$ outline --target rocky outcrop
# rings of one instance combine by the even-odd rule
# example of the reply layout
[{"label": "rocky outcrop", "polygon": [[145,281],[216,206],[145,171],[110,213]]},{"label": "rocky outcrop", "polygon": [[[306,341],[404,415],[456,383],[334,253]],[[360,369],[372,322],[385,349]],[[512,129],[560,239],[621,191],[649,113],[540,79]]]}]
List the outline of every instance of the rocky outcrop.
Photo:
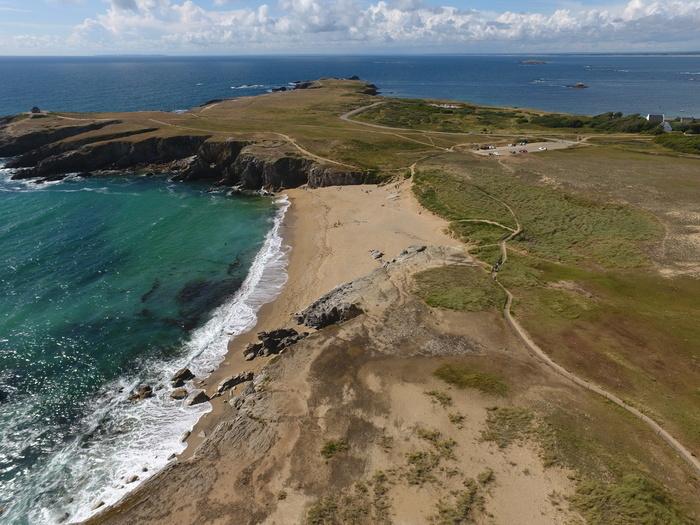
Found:
[{"label": "rocky outcrop", "polygon": [[42,161],[47,158],[59,155],[92,143],[111,141],[119,139],[154,132],[156,128],[143,128],[143,129],[119,132],[97,135],[91,135],[87,137],[69,141],[62,141],[51,143],[29,151],[21,155],[11,159],[6,165],[7,168],[28,168],[36,166]]},{"label": "rocky outcrop", "polygon": [[171,399],[180,400],[186,398],[188,394],[187,390],[183,387],[178,387],[180,388],[175,388],[170,394]]},{"label": "rocky outcrop", "polygon": [[261,158],[250,153],[245,152],[236,159],[226,183],[240,184],[245,189],[267,188],[276,189],[302,186],[308,181],[308,167],[311,161],[298,157],[287,156],[274,159]]},{"label": "rocky outcrop", "polygon": [[165,163],[196,154],[200,146],[207,140],[207,136],[175,136],[171,137],[152,137],[139,141],[110,141],[93,145],[85,146],[41,160],[35,168],[22,173],[21,177],[25,178],[49,176],[64,173],[87,172],[111,169],[127,169],[154,163]]},{"label": "rocky outcrop", "polygon": [[67,126],[27,133],[19,135],[14,135],[7,133],[0,135],[0,157],[13,157],[64,139],[84,133],[96,130],[118,123],[118,121],[103,121],[77,126]]},{"label": "rocky outcrop", "polygon": [[356,304],[355,291],[355,282],[338,287],[314,302],[304,310],[294,315],[297,322],[316,329],[320,329],[330,325],[347,321],[363,313],[362,309]]},{"label": "rocky outcrop", "polygon": [[178,174],[174,177],[178,180],[192,180],[215,179],[222,184],[237,180],[234,169],[235,163],[244,148],[250,144],[246,141],[234,140],[221,141],[207,141],[201,144],[191,157],[184,159],[181,165],[172,165],[168,168]]},{"label": "rocky outcrop", "polygon": [[187,381],[192,379],[196,376],[187,368],[182,368],[175,373],[171,378],[171,382],[173,387],[180,387],[184,385],[186,380]]},{"label": "rocky outcrop", "polygon": [[265,148],[249,141],[229,139],[225,141],[213,140],[204,135],[179,135],[166,137],[148,136],[140,139],[134,135],[151,133],[151,128],[133,131],[87,137],[65,142],[60,141],[45,143],[55,138],[50,131],[43,140],[26,142],[37,146],[30,146],[7,164],[11,168],[21,168],[12,177],[18,179],[37,178],[47,180],[59,179],[70,173],[78,173],[85,176],[95,172],[114,170],[132,170],[172,174],[175,180],[211,180],[216,184],[251,190],[267,189],[275,191],[307,184],[311,187],[360,184],[377,182],[373,172],[347,169],[273,148]]},{"label": "rocky outcrop", "polygon": [[238,374],[228,377],[222,380],[219,384],[217,388],[217,393],[220,394],[236,386],[245,382],[252,381],[254,377],[254,373],[249,371],[250,372],[242,372]]},{"label": "rocky outcrop", "polygon": [[186,403],[188,406],[192,406],[203,403],[208,402],[210,399],[204,390],[199,389],[193,391],[187,399]]},{"label": "rocky outcrop", "polygon": [[278,354],[307,336],[307,332],[300,333],[291,328],[285,328],[264,332],[257,333],[260,342],[248,344],[243,352],[245,359],[250,360],[258,356],[267,356],[273,354]]},{"label": "rocky outcrop", "polygon": [[134,389],[131,393],[129,397],[129,401],[140,401],[154,396],[152,386],[146,385],[140,385]]},{"label": "rocky outcrop", "polygon": [[379,91],[377,86],[373,84],[367,84],[363,89],[362,87],[361,93],[363,93],[369,95],[375,96],[379,94]]}]

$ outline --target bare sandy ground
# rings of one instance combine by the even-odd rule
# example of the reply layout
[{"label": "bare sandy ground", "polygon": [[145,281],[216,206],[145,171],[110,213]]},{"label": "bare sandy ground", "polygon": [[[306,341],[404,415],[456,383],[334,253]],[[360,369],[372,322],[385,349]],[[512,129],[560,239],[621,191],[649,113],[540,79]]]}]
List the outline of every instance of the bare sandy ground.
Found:
[{"label": "bare sandy ground", "polygon": [[[477,265],[460,247],[431,248],[371,273],[353,283],[354,299],[365,313],[344,324],[319,330],[282,355],[271,359],[237,411],[231,408],[189,459],[174,463],[133,494],[121,505],[93,522],[186,525],[194,523],[241,524],[355,523],[359,525],[432,523],[441,510],[448,512],[471,486],[475,491],[469,521],[481,524],[575,524],[575,517],[559,502],[572,491],[572,482],[563,468],[544,468],[534,443],[515,442],[503,448],[481,437],[493,405],[506,406],[553,394],[573,398],[581,394],[541,367],[508,329],[496,310],[468,314],[431,309],[411,292],[414,272],[443,264]],[[498,369],[517,380],[517,389],[506,399],[472,390],[453,389],[432,375],[435,368],[447,362]],[[331,458],[321,452],[330,440],[341,440],[346,447]],[[434,390],[451,397],[450,406],[441,406],[431,397]],[[553,391],[540,392],[545,382]]]},{"label": "bare sandy ground", "polygon": [[[464,246],[445,232],[447,222],[423,209],[415,199],[408,181],[383,186],[369,185],[331,187],[314,189],[299,188],[285,191],[291,203],[283,228],[283,237],[290,248],[287,284],[276,300],[264,306],[259,313],[257,326],[250,332],[232,339],[226,360],[202,385],[211,396],[222,378],[247,370],[258,371],[266,362],[258,358],[250,364],[243,359],[242,349],[255,339],[258,332],[296,325],[291,316],[337,286],[367,274],[411,245],[422,244],[453,246]],[[225,398],[212,399],[213,410],[201,419],[188,438],[188,448],[181,454],[182,458],[190,457],[203,438],[210,433],[226,409]],[[370,253],[373,249],[384,253],[383,259],[375,260]]]}]

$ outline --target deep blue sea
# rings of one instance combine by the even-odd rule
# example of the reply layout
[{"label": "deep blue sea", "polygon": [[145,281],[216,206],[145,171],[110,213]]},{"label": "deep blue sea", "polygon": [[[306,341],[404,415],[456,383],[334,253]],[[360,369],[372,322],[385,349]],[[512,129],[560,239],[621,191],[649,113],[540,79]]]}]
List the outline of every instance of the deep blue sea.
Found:
[{"label": "deep blue sea", "polygon": [[[378,85],[384,94],[403,97],[431,97],[586,114],[596,114],[608,111],[635,113],[661,112],[671,115],[700,117],[700,56],[579,55],[514,56],[381,56],[200,57],[196,58],[158,57],[129,58],[109,57],[79,58],[0,58],[0,115],[19,113],[37,105],[43,109],[59,111],[120,111],[154,109],[170,111],[190,108],[211,99],[257,94],[292,81],[330,76],[357,75]],[[582,90],[565,87],[581,81],[591,87]],[[524,65],[522,60],[539,59],[546,64]]]}]

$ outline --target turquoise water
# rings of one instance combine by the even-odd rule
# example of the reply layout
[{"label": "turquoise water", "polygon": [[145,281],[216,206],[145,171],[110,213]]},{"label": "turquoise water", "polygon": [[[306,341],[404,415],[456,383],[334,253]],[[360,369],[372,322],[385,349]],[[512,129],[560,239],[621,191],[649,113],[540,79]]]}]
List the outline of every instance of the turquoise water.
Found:
[{"label": "turquoise water", "polygon": [[[168,397],[167,377],[187,363],[198,375],[206,375],[223,357],[228,337],[252,326],[258,306],[272,298],[284,281],[284,253],[277,232],[282,207],[265,198],[235,197],[205,191],[207,187],[168,182],[164,177],[71,179],[48,186],[10,181],[7,171],[0,170],[0,446],[0,505],[6,509],[3,519],[10,523],[48,523],[68,513],[72,519],[85,518],[96,501],[112,502],[127,490],[124,480],[136,474],[143,480],[165,464],[169,455],[182,449],[181,436],[210,406],[187,407]],[[127,400],[129,391],[141,382],[154,386],[157,396],[137,404]]]}]

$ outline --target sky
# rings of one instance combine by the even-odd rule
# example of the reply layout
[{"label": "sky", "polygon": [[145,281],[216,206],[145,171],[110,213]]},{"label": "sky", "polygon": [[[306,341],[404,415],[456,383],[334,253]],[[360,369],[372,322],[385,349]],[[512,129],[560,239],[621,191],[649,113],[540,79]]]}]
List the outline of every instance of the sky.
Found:
[{"label": "sky", "polygon": [[442,0],[0,0],[0,55],[84,55],[117,54],[224,55],[252,54],[501,53],[612,52],[667,52],[700,51],[700,0]]}]

